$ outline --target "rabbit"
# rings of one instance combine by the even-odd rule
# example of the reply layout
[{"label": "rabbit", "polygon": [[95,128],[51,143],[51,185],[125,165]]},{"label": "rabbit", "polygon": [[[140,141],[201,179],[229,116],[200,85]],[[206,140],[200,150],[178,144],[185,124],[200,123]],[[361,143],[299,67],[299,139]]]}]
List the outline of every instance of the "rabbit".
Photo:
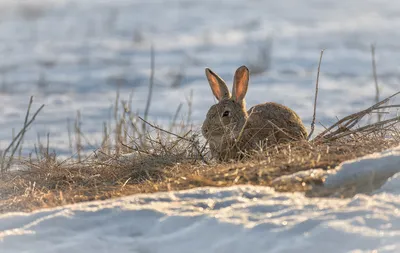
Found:
[{"label": "rabbit", "polygon": [[277,103],[271,102],[255,105],[246,112],[245,96],[248,88],[249,78],[249,69],[245,66],[241,66],[235,72],[233,84],[232,95],[229,91],[225,81],[210,69],[206,68],[205,73],[212,91],[219,103],[211,106],[202,125],[201,130],[203,135],[208,142],[212,157],[222,161],[241,158],[245,151],[250,151],[259,148],[259,145],[263,143],[269,146],[292,141],[307,140],[307,131],[300,118],[294,111],[287,107]]}]

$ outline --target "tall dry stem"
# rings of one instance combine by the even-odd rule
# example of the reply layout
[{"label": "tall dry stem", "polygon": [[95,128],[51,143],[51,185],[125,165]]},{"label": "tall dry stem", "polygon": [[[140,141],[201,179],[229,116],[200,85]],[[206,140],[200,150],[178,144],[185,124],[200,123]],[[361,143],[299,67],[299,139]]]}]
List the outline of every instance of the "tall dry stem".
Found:
[{"label": "tall dry stem", "polygon": [[315,128],[316,114],[317,101],[319,85],[320,65],[321,67],[322,58],[324,50],[321,50],[319,62],[318,67],[316,82],[315,94],[314,101],[314,105],[313,116],[311,125],[311,129],[309,135],[307,139],[310,140],[311,137],[313,133]]}]

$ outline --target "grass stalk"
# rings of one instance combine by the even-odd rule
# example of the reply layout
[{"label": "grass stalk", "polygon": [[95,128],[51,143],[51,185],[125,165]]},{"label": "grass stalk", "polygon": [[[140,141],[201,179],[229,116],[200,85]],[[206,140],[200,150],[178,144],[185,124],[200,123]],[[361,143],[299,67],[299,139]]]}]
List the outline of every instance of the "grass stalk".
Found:
[{"label": "grass stalk", "polygon": [[313,116],[311,125],[311,129],[309,135],[307,139],[310,140],[311,137],[314,132],[315,127],[316,115],[317,101],[319,85],[320,67],[321,66],[322,58],[324,50],[321,50],[319,61],[317,74],[315,91],[314,104]]}]

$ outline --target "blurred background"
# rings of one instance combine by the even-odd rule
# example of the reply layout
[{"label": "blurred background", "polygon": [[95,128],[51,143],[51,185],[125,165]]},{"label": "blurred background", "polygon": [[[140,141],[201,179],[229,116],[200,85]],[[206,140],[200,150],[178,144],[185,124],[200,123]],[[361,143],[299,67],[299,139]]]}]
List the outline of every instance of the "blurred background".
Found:
[{"label": "blurred background", "polygon": [[23,123],[30,96],[34,96],[32,111],[41,105],[46,104],[25,137],[24,148],[28,154],[39,139],[50,135],[50,146],[60,155],[69,154],[69,134],[79,111],[80,115],[79,123],[88,141],[85,145],[93,148],[101,142],[103,123],[112,120],[117,91],[122,101],[132,99],[133,110],[141,116],[144,112],[148,96],[151,67],[151,48],[154,47],[154,86],[148,114],[150,121],[161,125],[168,124],[179,111],[178,120],[189,120],[198,128],[208,109],[215,101],[204,75],[204,67],[210,67],[231,85],[234,70],[245,63],[251,70],[251,79],[247,99],[248,106],[267,101],[282,103],[294,109],[308,126],[311,122],[317,67],[321,49],[325,49],[321,67],[320,90],[317,111],[317,121],[324,125],[332,124],[339,118],[367,107],[375,102],[376,91],[372,68],[371,44],[375,45],[376,69],[381,98],[400,90],[400,2],[385,0],[344,1],[326,0],[249,0],[243,1],[229,0],[4,0],[0,1],[0,150],[5,148]]}]

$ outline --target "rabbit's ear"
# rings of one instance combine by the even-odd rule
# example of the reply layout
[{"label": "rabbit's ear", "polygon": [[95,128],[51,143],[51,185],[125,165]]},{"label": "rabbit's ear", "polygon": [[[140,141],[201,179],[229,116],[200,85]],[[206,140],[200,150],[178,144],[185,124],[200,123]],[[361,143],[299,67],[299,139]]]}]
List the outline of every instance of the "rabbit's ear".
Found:
[{"label": "rabbit's ear", "polygon": [[224,80],[215,73],[208,68],[206,68],[205,71],[207,78],[213,93],[216,98],[220,101],[224,99],[228,99],[232,96],[231,95],[227,86],[226,85]]},{"label": "rabbit's ear", "polygon": [[245,66],[240,66],[236,71],[234,76],[234,80],[232,96],[234,100],[240,103],[242,103],[246,94],[248,88],[249,76],[249,71],[247,67]]}]

